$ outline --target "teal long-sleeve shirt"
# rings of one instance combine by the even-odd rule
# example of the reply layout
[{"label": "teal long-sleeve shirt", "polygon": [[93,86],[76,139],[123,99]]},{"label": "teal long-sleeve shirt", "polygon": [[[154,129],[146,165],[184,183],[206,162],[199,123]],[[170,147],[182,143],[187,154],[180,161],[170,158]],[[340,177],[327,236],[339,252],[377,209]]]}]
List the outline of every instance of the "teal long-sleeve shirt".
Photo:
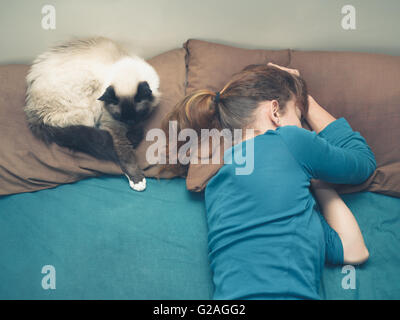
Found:
[{"label": "teal long-sleeve shirt", "polygon": [[[213,299],[319,299],[319,287],[324,264],[343,264],[343,248],[339,236],[325,221],[309,188],[311,179],[319,179],[334,183],[349,184],[358,184],[364,182],[376,170],[376,161],[373,153],[360,133],[353,131],[346,119],[342,117],[332,122],[319,133],[294,126],[283,126],[242,142],[225,151],[224,157],[225,163],[215,176],[208,182],[205,192],[208,232],[209,259],[213,275],[214,289]],[[237,169],[244,166],[233,159],[239,152],[248,161],[252,155],[254,163],[251,172],[246,174],[239,174]],[[249,143],[253,144],[253,148],[247,148]]]}]

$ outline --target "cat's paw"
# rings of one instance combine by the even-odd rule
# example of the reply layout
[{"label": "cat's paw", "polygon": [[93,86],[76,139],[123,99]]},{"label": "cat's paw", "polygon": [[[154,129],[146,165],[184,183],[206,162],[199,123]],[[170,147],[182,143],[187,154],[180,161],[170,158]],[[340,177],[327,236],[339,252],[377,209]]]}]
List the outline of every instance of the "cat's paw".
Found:
[{"label": "cat's paw", "polygon": [[134,190],[137,191],[144,191],[146,188],[146,179],[144,178],[140,181],[136,183],[133,181],[126,175],[128,179],[130,187]]}]

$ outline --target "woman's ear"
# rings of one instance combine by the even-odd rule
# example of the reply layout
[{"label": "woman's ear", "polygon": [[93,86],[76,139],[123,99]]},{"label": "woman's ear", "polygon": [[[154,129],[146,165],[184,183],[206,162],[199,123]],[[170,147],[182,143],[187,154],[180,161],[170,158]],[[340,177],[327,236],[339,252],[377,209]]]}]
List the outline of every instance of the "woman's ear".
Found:
[{"label": "woman's ear", "polygon": [[281,126],[280,120],[279,107],[279,102],[276,100],[272,100],[270,103],[270,118],[273,123],[278,127]]}]

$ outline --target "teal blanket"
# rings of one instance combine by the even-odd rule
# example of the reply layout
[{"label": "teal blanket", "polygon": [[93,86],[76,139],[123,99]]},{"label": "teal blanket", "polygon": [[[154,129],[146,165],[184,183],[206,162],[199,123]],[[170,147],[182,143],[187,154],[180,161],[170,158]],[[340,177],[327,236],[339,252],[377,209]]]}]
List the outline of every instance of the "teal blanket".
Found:
[{"label": "teal blanket", "polygon": [[[184,179],[160,180],[148,179],[148,189],[141,193],[132,191],[124,177],[109,176],[89,179],[47,190],[4,197],[0,198],[0,299],[209,299],[213,290],[212,277],[209,267],[207,252],[207,231],[203,195],[187,192]],[[330,267],[325,269],[321,287],[321,296],[326,299],[400,299],[400,199],[369,192],[341,195],[358,220],[370,252],[370,260],[365,264],[354,268]],[[55,289],[49,288],[45,283],[55,285]],[[46,266],[51,266],[51,272]]]}]

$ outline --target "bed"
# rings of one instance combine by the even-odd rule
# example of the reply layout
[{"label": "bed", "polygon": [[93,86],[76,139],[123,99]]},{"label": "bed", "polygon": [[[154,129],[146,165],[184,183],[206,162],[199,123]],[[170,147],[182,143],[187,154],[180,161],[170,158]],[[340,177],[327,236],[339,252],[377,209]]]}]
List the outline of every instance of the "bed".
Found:
[{"label": "bed", "polygon": [[[55,145],[47,146],[33,136],[29,130],[23,112],[27,65],[0,66],[0,200],[0,299],[210,299],[214,290],[208,260],[207,237],[203,190],[208,180],[218,168],[211,166],[189,166],[188,178],[155,179],[150,171],[146,171],[148,186],[146,191],[139,193],[131,190],[126,179],[115,164],[102,162],[85,155],[71,152]],[[322,299],[400,299],[400,147],[400,118],[399,105],[400,57],[375,54],[347,52],[305,52],[293,50],[249,50],[189,38],[182,47],[159,55],[149,60],[160,75],[163,98],[159,109],[145,129],[160,128],[161,118],[186,94],[203,87],[217,92],[232,74],[249,64],[273,62],[280,65],[298,69],[307,82],[311,94],[335,117],[345,117],[354,129],[364,136],[376,156],[378,168],[366,182],[360,185],[336,185],[336,189],[357,218],[370,254],[369,260],[361,266],[325,267],[320,291]],[[138,148],[138,160],[143,169],[148,165],[144,156],[149,143],[144,141]]]},{"label": "bed", "polygon": [[[0,198],[0,272],[1,276],[0,299],[210,299],[213,288],[212,277],[208,263],[207,234],[203,193],[194,193],[186,190],[184,180],[179,178],[168,180],[148,179],[148,189],[141,193],[133,192],[128,188],[126,178],[122,176],[106,176],[86,179],[78,182],[36,192],[4,196]],[[400,259],[398,252],[400,245],[400,198],[369,192],[360,192],[342,195],[343,199],[353,212],[359,224],[370,252],[370,259],[363,265],[351,269],[340,267],[325,267],[320,293],[323,299],[400,299]],[[56,289],[44,289],[41,283],[46,274],[41,269],[47,265],[53,266],[56,273]]]}]

